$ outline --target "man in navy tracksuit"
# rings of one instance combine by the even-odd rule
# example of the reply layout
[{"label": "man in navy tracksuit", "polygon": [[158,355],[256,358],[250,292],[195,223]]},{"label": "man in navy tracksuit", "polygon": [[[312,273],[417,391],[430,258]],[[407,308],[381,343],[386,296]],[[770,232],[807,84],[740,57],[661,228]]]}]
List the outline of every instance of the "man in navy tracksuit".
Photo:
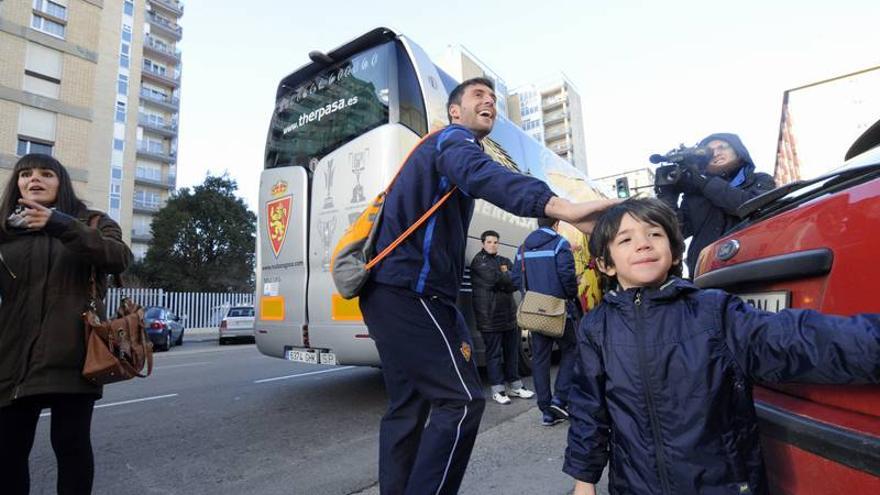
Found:
[{"label": "man in navy tracksuit", "polygon": [[463,477],[478,429],[485,402],[472,351],[470,332],[455,304],[463,272],[465,244],[475,198],[482,198],[521,217],[559,217],[588,232],[600,210],[609,206],[609,202],[572,203],[556,196],[546,184],[534,178],[518,174],[491,160],[483,151],[480,140],[491,132],[496,114],[493,82],[479,77],[462,83],[451,92],[447,108],[452,125],[424,140],[410,155],[387,197],[376,247],[379,253],[454,186],[459,190],[423,225],[372,270],[370,281],[360,294],[360,308],[379,353],[390,404],[380,426],[379,482],[381,494],[456,494]]},{"label": "man in navy tracksuit", "polygon": [[[580,313],[576,300],[578,287],[573,254],[569,242],[556,231],[559,221],[543,217],[539,221],[539,228],[529,235],[516,255],[512,277],[513,284],[522,291],[529,290],[566,299],[567,314],[564,334],[561,338],[555,339],[535,332],[531,332],[533,380],[539,409],[542,413],[542,425],[552,426],[568,418],[567,405],[576,354],[574,329]],[[561,354],[558,372],[553,393],[550,384],[550,361],[554,342],[559,347]],[[523,265],[526,269],[523,278]]]}]

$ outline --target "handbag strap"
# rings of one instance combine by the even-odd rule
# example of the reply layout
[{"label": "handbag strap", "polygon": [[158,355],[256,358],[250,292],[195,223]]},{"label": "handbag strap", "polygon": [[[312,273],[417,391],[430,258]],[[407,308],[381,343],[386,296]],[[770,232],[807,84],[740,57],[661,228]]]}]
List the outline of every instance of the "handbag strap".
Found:
[{"label": "handbag strap", "polygon": [[[365,270],[369,270],[388,255],[436,212],[451,196],[457,190],[457,186],[454,186],[429,209],[414,223],[411,225],[391,243],[377,255],[370,260],[365,266]],[[398,170],[391,182],[387,187],[384,193],[386,197],[403,168],[415,151],[430,137],[443,130],[439,129],[428,134],[419,141],[410,151]]]}]

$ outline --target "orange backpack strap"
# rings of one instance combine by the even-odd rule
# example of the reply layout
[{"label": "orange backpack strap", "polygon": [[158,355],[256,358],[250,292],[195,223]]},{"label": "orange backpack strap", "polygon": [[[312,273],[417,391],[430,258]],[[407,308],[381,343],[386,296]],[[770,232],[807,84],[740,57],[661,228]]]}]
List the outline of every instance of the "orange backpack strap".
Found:
[{"label": "orange backpack strap", "polygon": [[[414,223],[409,227],[381,252],[375,256],[365,265],[364,269],[369,270],[387,256],[392,251],[403,242],[431,216],[441,206],[446,202],[457,189],[457,186],[455,186],[449,191]],[[431,132],[422,138],[410,151],[385,191],[385,197],[390,191],[392,186],[402,170],[404,165],[408,162],[413,153],[429,138],[445,129],[443,128]]]}]

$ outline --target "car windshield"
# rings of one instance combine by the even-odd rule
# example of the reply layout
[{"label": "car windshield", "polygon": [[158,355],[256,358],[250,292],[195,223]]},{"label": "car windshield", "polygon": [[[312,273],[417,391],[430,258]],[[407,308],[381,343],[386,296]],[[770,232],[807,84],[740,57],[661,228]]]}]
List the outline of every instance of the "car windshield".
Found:
[{"label": "car windshield", "polygon": [[745,220],[732,230],[737,230],[758,220],[769,217],[822,195],[828,194],[857,185],[880,176],[880,163],[856,168],[846,168],[824,176],[809,180],[792,182],[756,197],[742,205],[737,211],[737,215]]},{"label": "car windshield", "polygon": [[240,308],[230,308],[228,315],[230,317],[250,317],[254,316],[254,309],[250,307],[244,307]]},{"label": "car windshield", "polygon": [[154,319],[161,319],[162,315],[162,311],[161,308],[147,308],[144,316],[145,318]]}]

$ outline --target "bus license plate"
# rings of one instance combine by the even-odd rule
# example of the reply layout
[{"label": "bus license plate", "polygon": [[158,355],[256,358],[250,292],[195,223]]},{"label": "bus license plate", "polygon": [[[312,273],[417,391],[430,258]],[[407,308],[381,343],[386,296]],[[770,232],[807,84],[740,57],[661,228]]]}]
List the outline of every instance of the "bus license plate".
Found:
[{"label": "bus license plate", "polygon": [[320,354],[320,364],[325,365],[336,365],[337,363],[335,353],[327,351],[322,351]]},{"label": "bus license plate", "polygon": [[737,294],[741,299],[747,303],[761,310],[772,312],[776,312],[789,307],[790,291],[768,291],[768,292]]},{"label": "bus license plate", "polygon": [[285,358],[290,361],[311,364],[319,364],[318,353],[312,350],[296,349],[292,349],[285,352]]}]

